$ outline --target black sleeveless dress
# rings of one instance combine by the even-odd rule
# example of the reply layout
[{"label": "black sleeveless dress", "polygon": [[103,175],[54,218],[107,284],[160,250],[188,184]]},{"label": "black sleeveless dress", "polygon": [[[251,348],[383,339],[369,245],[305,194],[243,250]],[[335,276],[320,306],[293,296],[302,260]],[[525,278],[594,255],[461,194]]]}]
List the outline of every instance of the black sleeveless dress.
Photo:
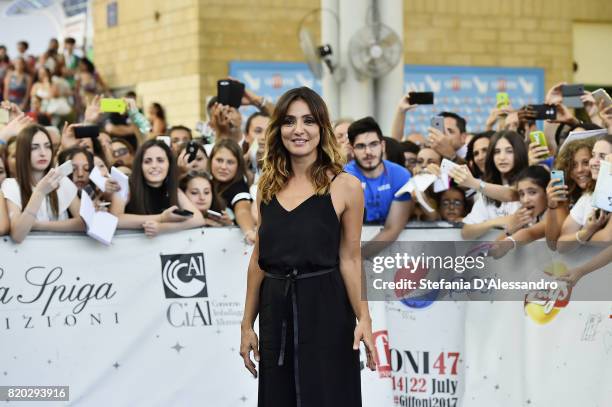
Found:
[{"label": "black sleeveless dress", "polygon": [[352,349],[356,322],[339,269],[339,250],[341,226],[329,194],[311,196],[290,212],[285,210],[274,196],[268,205],[262,202],[260,207],[261,223],[259,230],[259,266],[267,273],[260,288],[259,322],[260,348],[258,407],[361,407],[360,369],[359,352]]}]

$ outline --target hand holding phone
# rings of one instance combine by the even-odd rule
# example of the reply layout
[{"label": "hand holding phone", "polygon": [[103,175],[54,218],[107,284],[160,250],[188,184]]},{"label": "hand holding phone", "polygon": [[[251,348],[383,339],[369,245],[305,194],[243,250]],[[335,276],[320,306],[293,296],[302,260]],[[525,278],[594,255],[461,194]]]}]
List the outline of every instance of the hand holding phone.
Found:
[{"label": "hand holding phone", "polygon": [[195,214],[189,210],[183,209],[178,208],[172,211],[172,212],[177,215],[187,217],[191,217]]},{"label": "hand holding phone", "polygon": [[496,107],[499,109],[506,107],[509,107],[510,103],[510,101],[508,93],[504,92],[498,92],[496,95]]},{"label": "hand holding phone", "polygon": [[216,221],[221,221],[223,217],[224,216],[220,213],[209,209],[208,211],[207,209],[207,217],[212,219]]},{"label": "hand holding phone", "polygon": [[539,105],[529,105],[530,110],[535,110],[536,114],[535,120],[555,120],[557,116],[557,106],[553,105],[545,104],[541,104]]},{"label": "hand holding phone", "polygon": [[436,129],[440,131],[443,135],[445,134],[444,121],[444,117],[438,116],[434,116],[431,120],[431,127]]},{"label": "hand holding phone", "polygon": [[554,185],[563,185],[565,184],[564,179],[564,172],[561,170],[552,170],[551,173],[551,180],[555,180]]}]

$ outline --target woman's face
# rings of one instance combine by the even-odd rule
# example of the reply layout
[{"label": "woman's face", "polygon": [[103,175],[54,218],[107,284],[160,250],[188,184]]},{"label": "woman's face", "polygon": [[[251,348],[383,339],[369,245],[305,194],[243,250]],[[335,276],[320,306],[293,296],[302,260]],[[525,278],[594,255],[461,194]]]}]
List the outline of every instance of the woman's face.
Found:
[{"label": "woman's face", "polygon": [[441,157],[436,151],[431,148],[422,148],[417,155],[417,160],[415,168],[415,173],[418,174],[425,171],[427,166],[430,164],[440,165],[441,161]]},{"label": "woman's face", "polygon": [[443,192],[440,201],[440,207],[439,212],[442,219],[451,222],[460,222],[465,215],[465,200],[463,194],[454,187]]},{"label": "woman's face", "polygon": [[572,160],[572,169],[570,175],[572,179],[578,186],[582,190],[586,189],[591,178],[591,172],[589,163],[591,158],[591,153],[587,147],[582,148],[575,153]]},{"label": "woman's face", "polygon": [[213,176],[218,182],[225,183],[231,181],[236,175],[238,168],[238,160],[229,149],[223,147],[216,151],[215,155],[212,157],[211,170]]},{"label": "woman's face", "polygon": [[547,202],[546,191],[533,180],[529,178],[524,178],[518,182],[518,187],[519,199],[522,207],[530,211],[532,216],[535,217],[541,215],[546,210]]},{"label": "woman's face", "polygon": [[160,147],[156,146],[152,146],[144,152],[142,166],[143,175],[146,183],[152,187],[159,187],[162,185],[168,174],[169,168],[169,160],[164,150]]},{"label": "woman's face", "polygon": [[5,167],[4,162],[1,158],[0,161],[0,186],[7,177],[6,169]]},{"label": "woman's face", "polygon": [[473,145],[473,159],[474,163],[483,174],[485,171],[485,165],[486,155],[490,141],[488,137],[483,137],[476,140]]},{"label": "woman's face", "polygon": [[589,163],[591,174],[592,179],[596,180],[598,176],[600,167],[600,162],[604,160],[608,154],[612,153],[612,144],[611,144],[605,140],[598,140],[594,145],[592,151],[592,156]]},{"label": "woman's face", "polygon": [[494,156],[493,159],[495,166],[502,176],[506,175],[511,172],[514,166],[514,150],[512,146],[508,140],[504,138],[498,140],[493,151]]},{"label": "woman's face", "polygon": [[76,153],[72,158],[73,172],[71,175],[72,180],[79,190],[83,189],[89,182],[89,176],[91,169],[88,162],[86,155],[82,153]]},{"label": "woman's face", "polygon": [[320,128],[305,101],[298,99],[291,103],[284,118],[282,118],[281,129],[281,133],[282,143],[291,155],[302,157],[311,155],[316,157],[316,151],[317,147],[320,142]]},{"label": "woman's face", "polygon": [[50,166],[52,157],[52,146],[50,141],[46,134],[40,131],[38,131],[34,136],[32,140],[31,147],[31,162],[32,170],[41,172],[46,170]]},{"label": "woman's face", "polygon": [[248,134],[246,136],[247,140],[250,144],[254,139],[259,141],[261,136],[265,141],[265,134],[270,118],[263,116],[257,116],[251,120]]},{"label": "woman's face", "polygon": [[185,191],[188,198],[196,207],[199,211],[204,212],[211,208],[212,200],[212,188],[210,182],[206,179],[202,177],[198,176],[190,180],[188,183]]}]

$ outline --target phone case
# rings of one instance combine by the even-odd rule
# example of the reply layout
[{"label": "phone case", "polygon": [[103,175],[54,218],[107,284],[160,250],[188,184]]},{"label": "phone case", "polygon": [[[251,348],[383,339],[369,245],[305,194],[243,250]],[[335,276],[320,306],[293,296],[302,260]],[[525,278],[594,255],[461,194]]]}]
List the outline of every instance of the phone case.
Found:
[{"label": "phone case", "polygon": [[445,118],[436,116],[431,119],[431,127],[438,129],[439,131],[443,133],[445,132],[444,125],[444,119]]},{"label": "phone case", "polygon": [[500,92],[496,94],[496,98],[497,108],[499,108],[509,106],[510,102],[508,93],[502,92]]},{"label": "phone case", "polygon": [[122,114],[126,112],[127,106],[124,100],[120,99],[112,98],[102,98],[100,101],[100,108],[101,112],[110,113],[118,113]]},{"label": "phone case", "polygon": [[553,170],[551,173],[551,179],[555,179],[558,181],[554,183],[557,184],[563,185],[564,183],[564,175],[563,171],[557,170]]}]

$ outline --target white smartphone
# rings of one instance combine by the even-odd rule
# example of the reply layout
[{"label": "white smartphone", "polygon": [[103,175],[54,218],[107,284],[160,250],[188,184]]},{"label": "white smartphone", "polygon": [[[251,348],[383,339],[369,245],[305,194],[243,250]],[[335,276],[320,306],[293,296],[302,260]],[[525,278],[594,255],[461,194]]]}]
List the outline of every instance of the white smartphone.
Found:
[{"label": "white smartphone", "polygon": [[604,108],[606,108],[612,105],[612,99],[605,89],[601,88],[599,88],[592,92],[592,95],[598,105],[602,99],[603,101],[604,99]]},{"label": "white smartphone", "polygon": [[65,176],[69,176],[73,171],[73,167],[72,162],[73,161],[69,160],[57,167],[57,171],[61,173],[61,174]]},{"label": "white smartphone", "polygon": [[212,219],[217,220],[221,220],[223,216],[221,213],[214,211],[209,209],[208,211],[207,209],[207,216]]},{"label": "white smartphone", "polygon": [[440,167],[441,173],[445,173],[447,174],[454,168],[459,167],[459,165],[454,162],[444,158],[441,163]]}]

